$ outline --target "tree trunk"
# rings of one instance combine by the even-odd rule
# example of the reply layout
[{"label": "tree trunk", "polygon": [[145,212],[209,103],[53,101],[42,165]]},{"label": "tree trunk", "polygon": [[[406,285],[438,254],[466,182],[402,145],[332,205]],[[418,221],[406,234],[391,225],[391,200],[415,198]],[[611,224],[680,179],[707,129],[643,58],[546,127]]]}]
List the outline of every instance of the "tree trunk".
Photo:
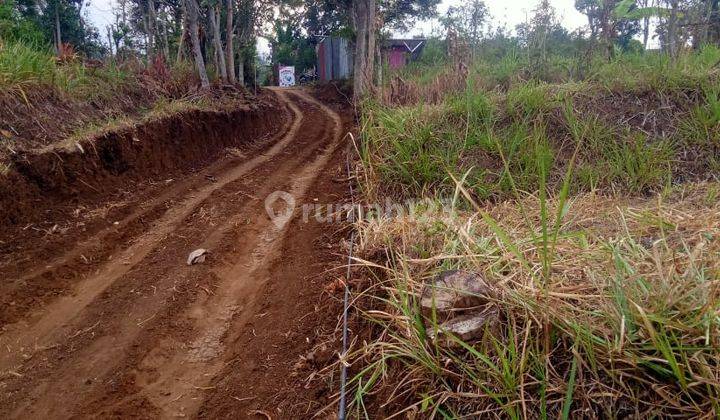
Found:
[{"label": "tree trunk", "polygon": [[217,65],[220,76],[223,82],[227,84],[228,79],[225,61],[225,57],[220,34],[219,20],[220,16],[219,4],[217,4],[209,10],[210,22],[213,32],[213,47],[217,61]]},{"label": "tree trunk", "polygon": [[187,18],[195,64],[198,72],[202,87],[205,88],[209,87],[209,82],[206,70],[199,38],[199,26],[198,22],[199,18],[199,7],[196,0],[185,0]]},{"label": "tree trunk", "polygon": [[354,73],[354,77],[353,88],[355,97],[358,98],[364,94],[364,83],[365,61],[367,45],[367,28],[366,21],[365,0],[355,0],[353,3],[353,22],[355,29]]},{"label": "tree trunk", "polygon": [[110,25],[109,24],[106,28],[108,42],[108,46],[110,51],[110,55],[112,56],[114,55],[113,48],[113,43],[112,30]]},{"label": "tree trunk", "polygon": [[232,84],[236,84],[236,76],[233,41],[234,32],[233,23],[233,13],[234,9],[233,0],[226,0],[227,4],[226,19],[226,62],[228,81]]},{"label": "tree trunk", "polygon": [[670,16],[668,21],[667,44],[668,48],[668,52],[673,62],[677,56],[679,48],[677,44],[678,42],[677,30],[678,4],[678,0],[670,0]]},{"label": "tree trunk", "polygon": [[356,36],[354,62],[354,91],[355,97],[359,99],[372,90],[373,82],[374,64],[376,37],[375,19],[376,15],[376,0],[354,0],[352,10],[353,20]]},{"label": "tree trunk", "polygon": [[[644,50],[647,50],[649,38],[650,18],[646,16],[646,17],[643,18],[642,24],[643,38],[643,42]],[[642,7],[648,7],[649,5],[649,1],[648,0],[644,0],[641,4]]]},{"label": "tree trunk", "polygon": [[243,50],[241,48],[238,52],[238,66],[237,71],[238,69],[237,81],[242,87],[246,86],[245,81],[245,71],[244,66],[245,66]]},{"label": "tree trunk", "polygon": [[703,25],[702,35],[699,43],[699,47],[709,42],[710,38],[712,21],[713,7],[713,1],[706,0],[706,8],[704,13],[703,20],[705,21],[705,25]]},{"label": "tree trunk", "polygon": [[182,62],[184,55],[184,44],[187,32],[188,23],[186,18],[187,14],[185,1],[181,1],[181,14],[179,18],[180,24],[182,28],[180,38],[178,42],[178,46],[176,58],[176,61],[178,64]]},{"label": "tree trunk", "polygon": [[156,33],[155,26],[157,19],[156,15],[155,10],[154,0],[148,0],[148,11],[147,22],[148,40],[147,51],[148,61],[152,61],[154,54],[155,50],[156,38]]},{"label": "tree trunk", "polygon": [[59,14],[60,0],[56,0],[55,9],[55,32],[56,52],[59,57],[61,50],[62,41],[61,32]]},{"label": "tree trunk", "polygon": [[170,59],[169,40],[168,33],[168,25],[167,14],[163,11],[162,22],[162,26],[163,30],[162,32],[163,40],[162,38],[163,46],[163,53],[165,57],[166,61]]}]

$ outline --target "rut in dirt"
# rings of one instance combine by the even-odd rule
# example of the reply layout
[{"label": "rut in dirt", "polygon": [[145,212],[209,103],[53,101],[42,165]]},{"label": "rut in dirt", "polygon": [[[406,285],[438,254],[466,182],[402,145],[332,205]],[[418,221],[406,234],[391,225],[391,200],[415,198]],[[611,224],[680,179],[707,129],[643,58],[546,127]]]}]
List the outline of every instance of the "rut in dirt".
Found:
[{"label": "rut in dirt", "polygon": [[[164,188],[137,192],[134,197],[102,205],[135,208],[107,228],[75,242],[54,259],[36,262],[35,267],[1,284],[30,303],[0,330],[0,416],[5,417],[41,417],[66,418],[90,415],[122,415],[148,417],[244,416],[264,412],[284,417],[309,415],[330,401],[332,389],[305,381],[306,373],[298,371],[298,361],[321,342],[332,336],[336,313],[327,310],[335,304],[322,288],[333,279],[332,267],[341,263],[343,225],[302,221],[297,211],[288,224],[275,225],[265,210],[265,197],[276,191],[289,192],[298,203],[340,203],[347,200],[343,166],[345,149],[342,135],[352,124],[348,109],[325,105],[301,89],[274,92],[286,109],[281,127],[275,127],[276,135],[254,156],[228,156]],[[41,296],[32,285],[61,274],[65,286],[53,297]],[[199,247],[211,250],[204,264],[186,266],[187,253]],[[319,358],[328,363],[333,354],[331,349]],[[9,264],[2,263],[0,273],[13,272]]]}]

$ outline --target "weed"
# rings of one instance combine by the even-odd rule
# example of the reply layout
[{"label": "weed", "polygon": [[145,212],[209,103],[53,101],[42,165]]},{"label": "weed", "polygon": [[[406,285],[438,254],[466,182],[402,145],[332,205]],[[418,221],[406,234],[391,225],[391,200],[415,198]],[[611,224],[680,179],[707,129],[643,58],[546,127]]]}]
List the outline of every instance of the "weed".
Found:
[{"label": "weed", "polygon": [[[358,313],[372,325],[372,337],[350,355],[356,374],[351,381],[357,417],[373,417],[365,401],[386,398],[385,409],[428,417],[552,417],[571,418],[587,416],[717,416],[720,387],[717,371],[720,324],[717,287],[720,218],[717,183],[675,185],[680,162],[695,145],[708,152],[717,146],[720,111],[715,65],[720,57],[718,48],[706,47],[696,54],[684,54],[675,62],[660,54],[620,54],[609,62],[596,60],[586,65],[570,59],[548,60],[560,72],[551,79],[562,84],[543,84],[518,54],[473,64],[464,90],[453,90],[431,107],[382,102],[363,108],[362,162],[365,176],[364,191],[371,197],[381,191],[427,196],[430,201],[453,192],[452,212],[441,212],[437,206],[420,207],[415,215],[359,223],[361,255],[387,255],[386,259],[357,262],[370,268],[374,286],[355,299]],[[421,312],[418,297],[429,279],[450,268],[476,272],[494,289],[489,302],[500,316],[472,341],[450,336],[450,346],[433,339],[443,328],[434,312]],[[660,110],[646,109],[645,94],[651,91],[664,102],[677,99],[672,118],[651,131],[647,128]],[[717,176],[720,162],[707,152],[705,168]],[[616,97],[643,108],[617,111]],[[609,89],[615,92],[587,106],[596,93]],[[580,73],[588,75],[585,80],[572,82]],[[702,93],[703,103],[693,102]]]},{"label": "weed", "polygon": [[543,84],[531,83],[519,84],[508,91],[506,97],[508,114],[517,120],[532,120],[539,117],[551,108],[552,104],[548,97],[548,86]]},{"label": "weed", "polygon": [[20,94],[24,96],[27,87],[34,84],[47,83],[51,82],[55,73],[55,64],[52,56],[49,51],[45,51],[39,48],[20,42],[0,42],[0,89],[3,90]]},{"label": "weed", "polygon": [[[416,407],[426,415],[443,411],[458,417],[493,414],[517,418],[539,413],[570,418],[589,412],[606,412],[607,407],[626,406],[640,417],[654,413],[698,415],[717,409],[712,401],[718,398],[716,336],[719,331],[717,293],[709,286],[720,268],[714,256],[720,244],[709,239],[720,233],[717,204],[701,219],[684,217],[708,191],[703,186],[683,194],[682,200],[659,206],[651,198],[637,210],[613,199],[586,195],[571,200],[574,211],[567,211],[570,202],[557,197],[545,202],[537,195],[498,206],[474,205],[476,213],[428,214],[422,219],[369,222],[360,228],[367,252],[382,247],[391,257],[385,266],[387,280],[378,282],[378,290],[367,291],[357,300],[362,315],[371,321],[379,333],[350,359],[364,365],[350,382],[355,388],[355,406],[360,417],[373,417],[361,409],[365,399],[389,385],[387,408],[401,410]],[[470,343],[454,337],[455,346],[439,346],[425,335],[441,328],[436,319],[422,315],[416,298],[426,279],[449,267],[461,267],[480,273],[497,290],[501,322]],[[647,227],[666,229],[650,250],[635,241]],[[423,249],[428,258],[419,260],[399,245],[410,242]],[[604,228],[585,232],[582,242],[571,232],[587,222]],[[424,226],[444,219],[443,228],[430,237],[423,233]],[[537,282],[536,273],[547,272],[542,283]]]},{"label": "weed", "polygon": [[679,130],[681,140],[687,143],[704,146],[716,146],[720,144],[720,92],[716,87],[705,89],[705,103],[696,106],[687,118],[683,119]]}]

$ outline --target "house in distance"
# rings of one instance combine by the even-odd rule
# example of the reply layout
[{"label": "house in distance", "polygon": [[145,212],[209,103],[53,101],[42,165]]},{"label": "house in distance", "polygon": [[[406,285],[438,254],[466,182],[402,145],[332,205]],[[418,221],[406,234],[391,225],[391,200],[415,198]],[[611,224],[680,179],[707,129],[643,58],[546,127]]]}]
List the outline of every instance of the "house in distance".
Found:
[{"label": "house in distance", "polygon": [[[322,36],[316,46],[317,60],[317,76],[320,81],[340,80],[351,78],[353,69],[353,47],[351,42],[345,38],[330,36]],[[401,69],[411,62],[419,58],[426,44],[426,39],[390,39],[381,41],[381,54],[383,61],[391,70]]]}]

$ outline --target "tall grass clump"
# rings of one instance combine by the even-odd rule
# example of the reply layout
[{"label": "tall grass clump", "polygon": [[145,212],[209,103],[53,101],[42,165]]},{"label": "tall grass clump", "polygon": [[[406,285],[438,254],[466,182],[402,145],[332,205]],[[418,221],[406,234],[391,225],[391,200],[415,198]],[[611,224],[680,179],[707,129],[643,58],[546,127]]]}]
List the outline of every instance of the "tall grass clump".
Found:
[{"label": "tall grass clump", "polygon": [[716,87],[709,87],[704,90],[704,101],[693,108],[689,116],[683,120],[680,129],[680,135],[683,139],[691,144],[703,146],[713,146],[717,147],[720,143],[720,88]]},{"label": "tall grass clump", "polygon": [[616,102],[632,104],[635,97],[624,95],[609,95],[595,103],[593,85],[588,83],[555,85],[542,82],[516,84],[505,92],[475,90],[471,86],[461,92],[447,95],[440,104],[396,107],[376,103],[363,109],[364,125],[363,160],[383,193],[414,196],[426,194],[446,194],[455,187],[448,173],[457,176],[467,173],[467,183],[475,198],[509,198],[513,188],[507,176],[514,174],[517,189],[527,192],[537,191],[541,184],[537,163],[540,159],[549,163],[547,181],[551,189],[558,189],[576,143],[565,107],[579,107],[580,112],[576,120],[586,134],[585,142],[578,155],[577,180],[572,186],[573,191],[598,190],[642,194],[666,187],[679,177],[703,177],[694,167],[709,167],[710,158],[683,163],[688,150],[700,141],[707,145],[717,141],[716,97],[709,89],[706,102],[698,106],[687,101],[687,108],[669,116],[677,119],[660,122],[671,129],[654,132],[619,120],[627,116],[607,114],[606,109],[618,114]]},{"label": "tall grass clump", "polygon": [[50,52],[38,47],[29,45],[23,42],[6,42],[0,41],[0,90],[7,91],[18,91],[28,86],[52,82],[56,68],[53,56]]},{"label": "tall grass clump", "polygon": [[713,45],[706,45],[697,52],[684,54],[673,60],[664,54],[654,52],[622,54],[607,62],[600,60],[593,61],[588,79],[614,90],[638,91],[649,90],[654,90],[658,92],[665,92],[682,89],[696,89],[718,81],[718,72],[716,64],[720,61],[720,48]]}]

